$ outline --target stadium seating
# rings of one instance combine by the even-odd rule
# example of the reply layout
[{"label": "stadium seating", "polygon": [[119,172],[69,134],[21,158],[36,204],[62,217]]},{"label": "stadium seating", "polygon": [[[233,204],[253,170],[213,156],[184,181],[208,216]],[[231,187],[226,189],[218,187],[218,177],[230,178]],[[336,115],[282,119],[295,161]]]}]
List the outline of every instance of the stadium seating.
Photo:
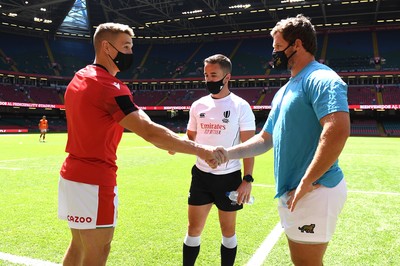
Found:
[{"label": "stadium seating", "polygon": [[29,103],[30,101],[29,97],[28,96],[28,91],[23,88],[25,87],[13,85],[6,85],[0,84],[0,97],[3,101],[14,102],[22,102]]},{"label": "stadium seating", "polygon": [[400,136],[400,122],[396,121],[384,121],[383,124],[384,129],[387,136]]},{"label": "stadium seating", "polygon": [[[283,73],[273,69],[266,71],[271,57],[272,39],[267,35],[261,37],[229,40],[225,39],[199,42],[149,43],[134,40],[134,65],[126,72],[117,74],[118,78],[128,81],[145,81],[149,84],[158,79],[175,79],[196,78],[201,80],[203,76],[203,59],[217,53],[225,54],[232,59],[234,77]],[[69,78],[79,69],[93,61],[94,52],[91,40],[64,38],[45,39],[38,37],[17,35],[1,32],[0,36],[3,40],[0,51],[0,70],[53,76],[58,75]],[[344,72],[365,71],[396,70],[400,69],[400,51],[396,45],[400,40],[399,30],[384,30],[373,32],[333,32],[316,35],[319,43],[316,59],[325,55],[324,62],[335,70]],[[190,106],[194,101],[207,94],[203,84],[199,83],[198,89],[167,89],[158,81],[151,85],[152,90],[144,90],[141,85],[135,86],[134,99],[139,106]],[[39,85],[35,87],[29,82],[22,84],[7,83],[7,77],[4,84],[0,83],[0,101],[14,102],[63,104],[64,91],[56,85],[52,87]],[[400,85],[392,84],[379,84],[379,88],[375,85],[349,86],[348,99],[350,105],[400,104]],[[234,93],[247,100],[250,105],[270,105],[279,85],[271,83],[270,87],[250,87],[230,88]],[[378,136],[384,133],[393,136],[398,136],[398,125],[381,123],[371,120],[360,120],[352,121],[351,135]],[[383,59],[381,68],[376,68],[375,63],[371,61],[377,53]],[[57,130],[65,129],[65,121],[61,124],[52,126]],[[32,130],[37,130],[37,122],[35,117],[31,122]],[[20,125],[31,124],[24,120]],[[179,125],[175,130],[181,130],[183,125]],[[328,41],[326,46],[324,40]]]},{"label": "stadium seating", "polygon": [[380,132],[379,131],[377,122],[374,120],[354,120],[351,124],[351,135],[354,136],[380,136]]},{"label": "stadium seating", "polygon": [[[248,75],[262,75],[266,73],[266,67],[271,59],[272,45],[272,39],[269,35],[256,38],[225,40],[218,40],[189,43],[142,43],[134,40],[134,64],[128,72],[117,74],[120,79],[145,79],[202,76],[202,63],[205,58],[213,54],[221,53],[231,57],[233,64],[233,75],[239,76]],[[0,62],[0,70],[17,70],[24,73],[37,73],[49,75],[60,75],[66,77],[70,77],[79,69],[93,61],[94,51],[91,40],[58,38],[47,40],[37,37],[16,35],[9,33],[0,33],[1,38],[8,41],[1,44],[2,56]],[[338,71],[348,72],[377,70],[372,60],[376,53],[385,60],[381,67],[388,69],[400,69],[400,52],[396,45],[400,40],[399,30],[376,31],[376,41],[378,51],[374,51],[373,34],[367,31],[359,32],[332,32],[327,35],[327,46],[324,45],[325,34],[318,34],[317,38],[319,45],[316,55],[317,61],[322,55],[325,63]],[[270,74],[279,74],[279,71],[272,69]],[[26,43],[29,43],[29,49],[27,49]]]},{"label": "stadium seating", "polygon": [[382,92],[383,104],[400,104],[400,86],[387,86],[382,89]]},{"label": "stadium seating", "polygon": [[388,30],[386,31],[377,31],[377,39],[379,52],[379,56],[385,59],[383,66],[386,69],[392,70],[396,70],[400,69],[400,49],[398,48],[398,44],[400,41],[400,35],[398,30]]},{"label": "stadium seating", "polygon": [[329,34],[328,45],[326,53],[326,64],[338,71],[353,72],[358,71],[375,70],[375,66],[370,64],[370,60],[374,55],[372,37],[371,32],[352,32],[350,33],[345,32],[341,33],[335,33]]},{"label": "stadium seating", "polygon": [[88,64],[92,63],[94,58],[94,51],[92,42],[90,40],[72,39],[55,39],[49,41],[49,45],[53,54],[55,63],[52,67],[60,72],[61,76],[72,77],[75,73],[75,72]]},{"label": "stadium seating", "polygon": [[360,87],[358,86],[348,87],[348,101],[350,105],[354,104],[369,105],[373,104],[377,104],[377,97],[375,87],[372,86],[368,87],[363,87],[365,86]]}]

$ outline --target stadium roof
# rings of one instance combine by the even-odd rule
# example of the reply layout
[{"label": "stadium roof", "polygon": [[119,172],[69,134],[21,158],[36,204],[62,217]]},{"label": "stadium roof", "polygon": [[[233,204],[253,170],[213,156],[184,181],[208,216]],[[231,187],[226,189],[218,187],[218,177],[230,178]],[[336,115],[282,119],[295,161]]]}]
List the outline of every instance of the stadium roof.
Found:
[{"label": "stadium roof", "polygon": [[18,32],[29,35],[57,35],[79,37],[91,37],[97,24],[108,22],[117,22],[127,24],[133,28],[137,38],[150,39],[172,39],[226,37],[230,36],[267,34],[278,20],[301,13],[312,18],[313,23],[319,31],[326,30],[364,28],[400,28],[400,0],[313,0],[309,1],[293,0],[250,0],[246,1],[226,0],[88,0],[53,0],[2,0],[0,4],[0,30],[7,32]]}]

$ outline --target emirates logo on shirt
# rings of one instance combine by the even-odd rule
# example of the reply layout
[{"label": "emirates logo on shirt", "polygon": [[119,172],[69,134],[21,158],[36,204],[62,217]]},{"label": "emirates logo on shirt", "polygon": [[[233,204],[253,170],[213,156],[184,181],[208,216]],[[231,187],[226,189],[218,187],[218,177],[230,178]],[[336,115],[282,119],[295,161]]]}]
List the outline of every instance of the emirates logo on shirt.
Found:
[{"label": "emirates logo on shirt", "polygon": [[228,110],[229,111],[224,111],[223,113],[224,119],[222,119],[222,122],[227,123],[229,123],[229,119],[228,119],[230,116],[230,111]]}]

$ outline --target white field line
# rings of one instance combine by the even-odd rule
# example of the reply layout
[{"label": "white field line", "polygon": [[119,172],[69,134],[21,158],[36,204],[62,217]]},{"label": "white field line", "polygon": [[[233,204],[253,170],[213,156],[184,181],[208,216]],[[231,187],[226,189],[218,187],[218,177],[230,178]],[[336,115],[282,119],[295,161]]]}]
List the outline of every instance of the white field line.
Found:
[{"label": "white field line", "polygon": [[246,265],[249,266],[258,266],[262,265],[268,255],[280,237],[283,232],[283,229],[280,222],[279,222],[263,242],[252,257],[247,263]]},{"label": "white field line", "polygon": [[57,266],[62,264],[58,264],[46,261],[35,259],[30,258],[21,256],[17,256],[5,253],[0,252],[0,260],[7,261],[16,264],[21,264],[29,266]]},{"label": "white field line", "polygon": [[[246,266],[258,266],[262,265],[265,260],[283,232],[280,222],[279,222],[265,239],[252,257],[247,263]],[[0,252],[0,260],[7,261],[17,264],[17,263],[22,264],[28,266],[58,266],[61,264],[58,264],[46,261],[20,256]],[[348,190],[349,193],[375,194],[391,195],[400,196],[400,193],[390,192],[358,191],[360,190]],[[254,184],[254,186],[264,187],[269,188],[274,188],[274,186],[272,185]]]},{"label": "white field line", "polygon": [[369,191],[353,190],[348,190],[349,193],[357,193],[366,194],[385,195],[389,195],[400,196],[400,193],[396,192],[385,192],[373,191]]},{"label": "white field line", "polygon": [[[4,160],[0,160],[0,164],[3,163],[13,162],[20,161],[26,161],[30,159],[28,158],[21,158],[19,159],[14,159]],[[22,170],[23,168],[8,167],[0,165],[0,169],[9,170]]]},{"label": "white field line", "polygon": [[0,166],[0,169],[9,170],[13,170],[14,171],[18,170],[22,170],[22,168],[16,168],[8,167],[4,167]]}]

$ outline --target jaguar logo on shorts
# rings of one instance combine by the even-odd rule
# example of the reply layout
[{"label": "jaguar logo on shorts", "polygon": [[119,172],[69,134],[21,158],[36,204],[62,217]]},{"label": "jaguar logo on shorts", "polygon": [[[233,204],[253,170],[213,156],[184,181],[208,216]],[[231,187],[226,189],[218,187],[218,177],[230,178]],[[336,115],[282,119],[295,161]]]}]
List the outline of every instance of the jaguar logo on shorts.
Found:
[{"label": "jaguar logo on shorts", "polygon": [[68,215],[67,218],[68,221],[76,223],[91,223],[93,219],[90,217],[84,217]]},{"label": "jaguar logo on shorts", "polygon": [[315,224],[312,224],[308,225],[303,225],[302,227],[298,227],[298,228],[302,233],[306,232],[304,233],[314,233]]}]

